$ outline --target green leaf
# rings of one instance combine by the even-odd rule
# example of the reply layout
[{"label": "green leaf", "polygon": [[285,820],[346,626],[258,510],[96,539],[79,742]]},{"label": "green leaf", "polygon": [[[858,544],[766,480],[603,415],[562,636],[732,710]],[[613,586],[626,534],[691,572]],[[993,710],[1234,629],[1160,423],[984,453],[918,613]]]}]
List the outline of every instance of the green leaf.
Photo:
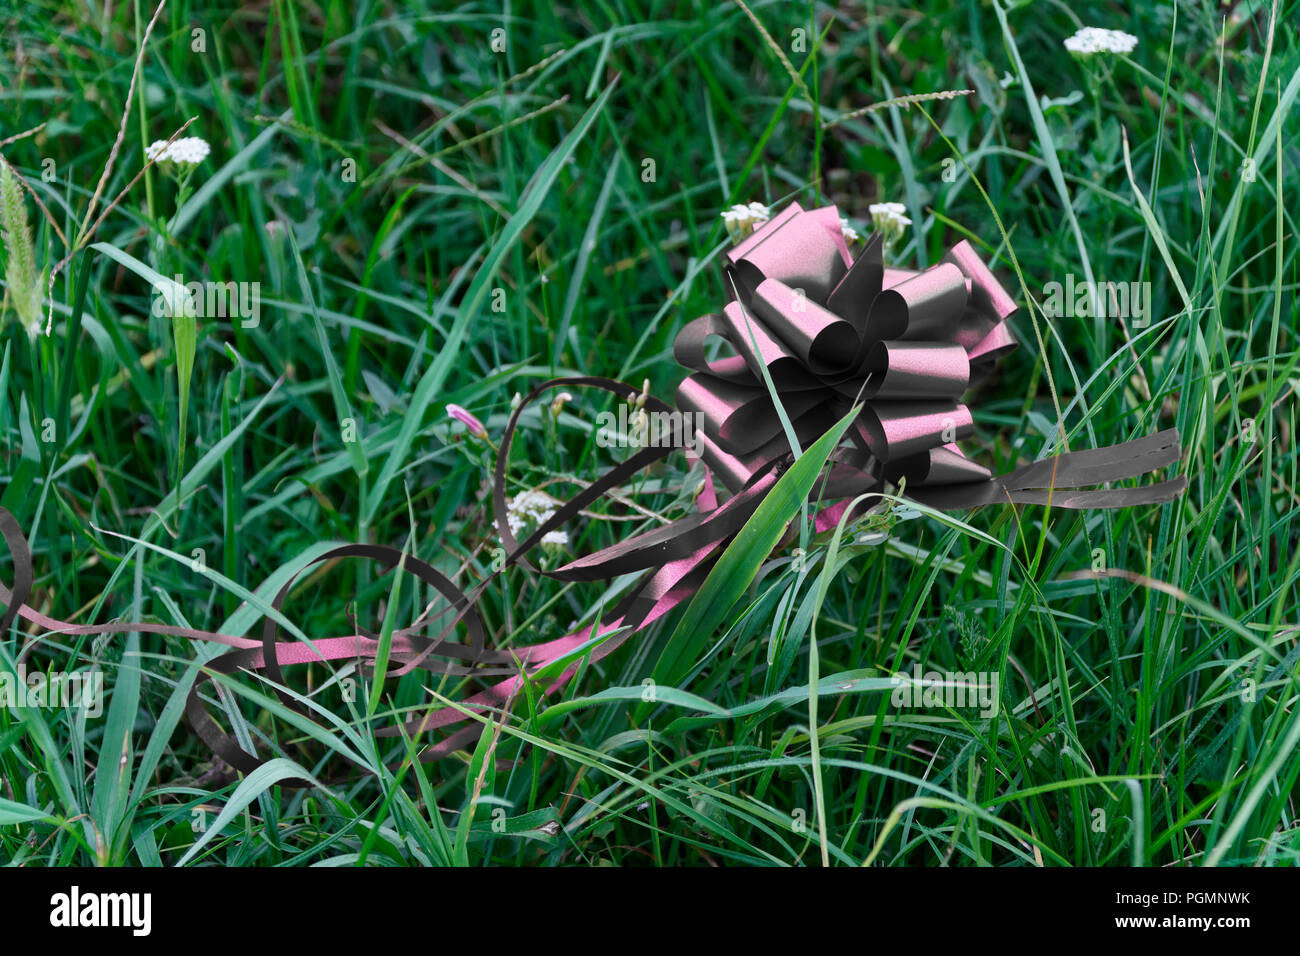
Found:
[{"label": "green leaf", "polygon": [[[676,686],[680,683],[756,575],[759,568],[779,541],[788,523],[799,512],[824,464],[859,411],[856,407],[800,456],[780,478],[723,554],[689,605],[658,661],[653,676],[657,684]],[[640,709],[643,715],[650,709],[648,705]]]},{"label": "green leaf", "polygon": [[13,825],[40,820],[50,820],[57,819],[51,815],[38,809],[6,799],[0,797],[0,826]]},{"label": "green leaf", "polygon": [[197,344],[197,319],[186,309],[182,309],[181,314],[175,315],[172,322],[176,354],[179,407],[178,412],[179,419],[176,476],[176,486],[178,490],[184,473],[184,460],[186,444],[188,411],[192,374]]},{"label": "green leaf", "polygon": [[[603,704],[629,700],[641,700],[648,689],[643,686],[625,686],[610,688],[590,696],[561,701],[550,706],[538,716],[534,726],[539,729],[573,711]],[[654,704],[664,704],[696,710],[719,717],[727,716],[729,711],[706,699],[675,687],[654,686]]]},{"label": "green leaf", "polygon": [[311,774],[295,762],[284,758],[273,758],[249,773],[237,788],[223,809],[179,862],[178,866],[184,866],[238,814],[260,795],[282,780],[293,779],[309,780],[318,787],[325,789]]},{"label": "green leaf", "polygon": [[17,516],[24,517],[28,514],[27,502],[32,501],[36,481],[41,469],[41,455],[35,432],[32,426],[26,394],[20,392],[18,421],[21,441],[21,453],[10,476],[9,484],[0,500],[0,504]]}]

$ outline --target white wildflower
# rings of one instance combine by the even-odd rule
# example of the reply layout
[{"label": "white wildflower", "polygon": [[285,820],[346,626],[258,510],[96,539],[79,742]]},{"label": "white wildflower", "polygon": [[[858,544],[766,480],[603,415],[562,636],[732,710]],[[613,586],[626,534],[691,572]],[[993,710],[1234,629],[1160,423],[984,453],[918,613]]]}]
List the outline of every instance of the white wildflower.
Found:
[{"label": "white wildflower", "polygon": [[899,203],[888,202],[869,205],[869,212],[872,216],[873,228],[881,233],[887,246],[902,236],[907,226],[912,225],[912,220],[906,216],[906,205]]},{"label": "white wildflower", "polygon": [[[521,523],[530,523],[543,524],[554,515],[558,502],[543,492],[535,490],[528,490],[507,501],[508,518],[518,518]],[[513,528],[515,522],[511,521]]]},{"label": "white wildflower", "polygon": [[209,144],[200,137],[188,137],[173,142],[169,150],[169,157],[171,161],[180,165],[196,166],[209,156],[211,150]]},{"label": "white wildflower", "polygon": [[860,237],[859,234],[846,217],[840,217],[840,225],[844,239],[847,243],[851,244],[858,241]]},{"label": "white wildflower", "polygon": [[573,400],[574,396],[570,393],[566,391],[562,391],[552,401],[550,407],[550,411],[553,418],[558,418],[562,412],[566,404]]},{"label": "white wildflower", "polygon": [[769,207],[757,202],[752,202],[747,205],[737,204],[720,214],[729,235],[733,242],[737,242],[771,219],[771,213]]},{"label": "white wildflower", "polygon": [[1063,41],[1065,48],[1072,54],[1078,56],[1089,56],[1100,53],[1127,54],[1133,51],[1138,43],[1137,37],[1123,31],[1092,27],[1079,28],[1075,34]]},{"label": "white wildflower", "polygon": [[[512,535],[517,538],[522,538],[529,527],[537,527],[552,519],[560,502],[539,490],[527,490],[507,501],[507,521]],[[552,530],[542,536],[541,545],[559,548],[568,544],[568,533],[561,530]]]},{"label": "white wildflower", "polygon": [[147,159],[162,164],[174,164],[183,169],[189,169],[195,167],[210,155],[211,149],[208,143],[200,137],[187,137],[176,140],[169,145],[166,141],[160,140],[149,145],[146,150]]},{"label": "white wildflower", "polygon": [[907,210],[905,205],[901,203],[891,202],[871,204],[868,210],[872,216],[873,220],[879,217],[893,217],[902,220],[904,224],[910,224],[910,220],[906,219],[905,214]]}]

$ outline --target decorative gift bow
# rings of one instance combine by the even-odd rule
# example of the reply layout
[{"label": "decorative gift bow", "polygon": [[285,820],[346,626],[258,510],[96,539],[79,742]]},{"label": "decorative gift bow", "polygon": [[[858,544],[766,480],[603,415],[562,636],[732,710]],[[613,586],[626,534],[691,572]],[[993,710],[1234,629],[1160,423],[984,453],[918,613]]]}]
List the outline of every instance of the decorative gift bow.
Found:
[{"label": "decorative gift bow", "polygon": [[[1066,508],[1110,508],[1170,500],[1185,488],[1181,477],[1136,489],[1110,489],[1065,493],[1056,490],[1137,476],[1174,462],[1180,454],[1175,430],[1109,449],[1059,456],[997,478],[962,453],[955,442],[973,434],[973,418],[959,397],[1017,345],[1005,321],[1017,310],[1014,302],[965,240],[954,246],[939,264],[920,272],[884,268],[880,233],[873,234],[858,257],[851,260],[834,205],[807,212],[794,202],[727,254],[727,277],[737,295],[720,314],[705,315],[686,326],[675,341],[676,360],[697,372],[680,383],[677,405],[702,417],[703,433],[697,439],[704,459],[732,491],[738,490],[766,463],[792,450],[770,392],[775,390],[800,445],[819,437],[857,402],[864,404],[849,433],[856,450],[841,456],[827,483],[827,497],[853,496],[905,478],[906,495],[936,508],[958,509],[1002,502],[1047,503]],[[709,336],[724,338],[736,354],[711,361],[705,355]]]},{"label": "decorative gift bow", "polygon": [[[502,567],[468,594],[429,564],[392,547],[351,543],[327,550],[305,564],[274,595],[265,584],[258,595],[278,613],[297,578],[314,564],[355,557],[401,567],[444,595],[451,613],[441,626],[427,619],[394,631],[389,642],[370,632],[302,641],[281,640],[276,620],[266,617],[261,639],[145,622],[77,625],[45,615],[26,604],[35,580],[30,548],[14,516],[0,507],[0,530],[15,561],[12,590],[0,585],[0,640],[17,617],[61,635],[149,632],[220,643],[232,649],[207,663],[190,691],[186,710],[192,727],[216,755],[246,773],[263,763],[214,721],[199,691],[214,675],[261,669],[282,685],[282,666],[323,661],[355,662],[362,671],[386,659],[389,677],[420,670],[475,679],[506,677],[453,706],[436,704],[418,718],[374,730],[381,737],[444,733],[420,753],[421,761],[436,760],[474,743],[490,714],[508,706],[528,681],[546,695],[564,685],[585,661],[597,660],[695,595],[724,549],[779,481],[794,455],[770,391],[775,390],[800,445],[821,436],[853,405],[863,404],[848,433],[852,444],[835,454],[821,496],[843,499],[817,516],[819,531],[841,519],[848,498],[904,478],[906,496],[939,509],[960,509],[1006,501],[1074,508],[1108,508],[1167,501],[1183,491],[1182,476],[1142,487],[1059,492],[1141,475],[1177,461],[1180,450],[1174,429],[1102,449],[1061,454],[996,477],[964,456],[954,443],[972,432],[971,412],[958,401],[962,392],[1015,344],[1005,322],[1016,306],[966,242],[958,243],[940,264],[919,273],[883,268],[878,235],[855,260],[850,260],[834,206],[806,212],[793,203],[727,255],[727,275],[738,295],[719,315],[703,316],[682,329],[675,346],[678,360],[695,371],[678,388],[679,410],[703,416],[699,454],[732,494],[721,505],[708,479],[696,513],[551,570],[535,568],[526,556],[547,534],[674,448],[668,444],[641,449],[560,506],[521,543],[508,524],[506,468],[522,410],[553,387],[587,386],[625,397],[635,389],[607,378],[559,378],[541,384],[512,412],[497,456],[493,492],[496,526],[508,553]],[[493,578],[511,564],[562,580],[597,581],[644,570],[647,578],[602,620],[557,639],[523,647],[490,648],[475,602]],[[705,358],[705,339],[725,338],[736,354],[716,360]],[[283,704],[311,719],[317,718],[298,697],[277,688]],[[647,395],[649,413],[673,414],[668,405]]]}]

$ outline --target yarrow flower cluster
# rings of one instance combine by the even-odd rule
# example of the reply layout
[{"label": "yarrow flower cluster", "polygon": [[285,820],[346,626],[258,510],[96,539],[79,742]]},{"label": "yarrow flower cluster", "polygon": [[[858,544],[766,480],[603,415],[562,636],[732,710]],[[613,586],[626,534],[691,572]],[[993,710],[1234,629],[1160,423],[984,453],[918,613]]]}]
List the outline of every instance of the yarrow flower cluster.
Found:
[{"label": "yarrow flower cluster", "polygon": [[536,490],[527,490],[507,501],[508,513],[507,517],[512,533],[516,533],[529,522],[541,524],[553,517],[558,502],[543,492]]},{"label": "yarrow flower cluster", "polygon": [[156,141],[148,146],[146,152],[147,159],[161,165],[172,164],[183,169],[192,169],[208,157],[211,151],[209,144],[201,137],[185,137],[168,144],[165,140]]},{"label": "yarrow flower cluster", "polygon": [[720,214],[729,235],[733,242],[738,242],[772,217],[769,207],[757,202],[752,202],[747,205],[738,204],[731,207]]},{"label": "yarrow flower cluster", "polygon": [[1100,53],[1127,54],[1133,51],[1138,43],[1137,37],[1123,31],[1092,27],[1079,28],[1075,34],[1063,41],[1065,48],[1072,54],[1078,56],[1089,56]]},{"label": "yarrow flower cluster", "polygon": [[[541,525],[554,516],[558,502],[543,492],[536,490],[528,490],[507,501],[507,520],[512,534],[518,538],[528,524]],[[569,538],[567,532],[560,530],[553,530],[542,536],[541,543],[545,547],[562,547],[568,544]]]},{"label": "yarrow flower cluster", "polygon": [[877,231],[881,232],[887,245],[892,243],[901,237],[906,227],[912,225],[912,220],[906,216],[906,206],[900,203],[892,202],[871,204],[868,209],[872,218],[873,226]]}]

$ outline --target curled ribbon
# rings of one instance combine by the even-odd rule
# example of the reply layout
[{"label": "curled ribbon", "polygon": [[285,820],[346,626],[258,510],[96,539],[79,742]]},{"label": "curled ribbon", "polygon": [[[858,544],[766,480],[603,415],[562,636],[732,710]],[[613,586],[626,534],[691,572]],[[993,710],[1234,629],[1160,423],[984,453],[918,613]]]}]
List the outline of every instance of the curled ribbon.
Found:
[{"label": "curled ribbon", "polygon": [[[514,409],[501,440],[493,480],[494,519],[507,555],[501,567],[468,594],[426,562],[392,547],[363,544],[341,545],[318,556],[312,564],[356,557],[400,567],[440,593],[448,603],[449,621],[421,620],[393,632],[384,655],[380,635],[368,632],[303,641],[281,639],[276,621],[267,616],[260,639],[144,622],[80,625],[54,619],[27,605],[35,579],[30,548],[14,516],[0,507],[0,531],[15,562],[12,589],[0,585],[0,634],[4,639],[18,616],[55,634],[151,633],[223,644],[231,649],[206,663],[190,691],[185,710],[192,727],[214,754],[247,773],[264,761],[219,727],[200,691],[214,676],[264,669],[286,707],[311,718],[312,710],[283,688],[283,667],[321,661],[354,662],[363,674],[385,655],[388,678],[419,671],[477,680],[501,678],[452,707],[436,705],[417,718],[373,730],[378,737],[440,735],[418,754],[427,763],[474,744],[488,715],[502,712],[529,681],[541,694],[552,694],[574,676],[582,662],[600,659],[695,595],[727,544],[772,490],[794,453],[773,397],[775,392],[799,444],[815,440],[855,405],[861,409],[825,475],[822,496],[839,500],[816,518],[819,531],[841,519],[846,499],[905,479],[906,496],[938,509],[958,510],[1002,502],[1044,504],[1067,508],[1111,508],[1168,501],[1185,489],[1183,476],[1140,487],[1066,491],[1142,475],[1177,461],[1181,451],[1174,429],[1101,449],[1064,453],[995,477],[960,451],[955,442],[972,434],[973,418],[959,397],[1016,344],[1005,322],[1017,307],[966,241],[955,246],[939,264],[920,273],[883,267],[880,236],[872,236],[857,259],[850,258],[834,206],[806,212],[793,203],[727,254],[726,273],[737,295],[721,312],[689,322],[674,343],[677,360],[692,371],[677,390],[678,411],[700,416],[695,452],[730,492],[721,504],[707,479],[697,512],[549,570],[534,566],[526,556],[545,537],[641,470],[677,449],[669,442],[640,449],[564,503],[521,542],[508,524],[507,477],[510,450],[524,409],[554,387],[587,387],[626,397],[633,387],[604,377],[568,377],[541,383]],[[646,577],[604,618],[556,639],[522,647],[490,647],[476,602],[497,574],[514,565],[560,580],[591,582],[643,571]],[[709,337],[722,338],[735,353],[710,360],[705,347]],[[292,588],[291,579],[268,602],[279,613]],[[647,395],[649,413],[673,414],[668,405]]]}]

